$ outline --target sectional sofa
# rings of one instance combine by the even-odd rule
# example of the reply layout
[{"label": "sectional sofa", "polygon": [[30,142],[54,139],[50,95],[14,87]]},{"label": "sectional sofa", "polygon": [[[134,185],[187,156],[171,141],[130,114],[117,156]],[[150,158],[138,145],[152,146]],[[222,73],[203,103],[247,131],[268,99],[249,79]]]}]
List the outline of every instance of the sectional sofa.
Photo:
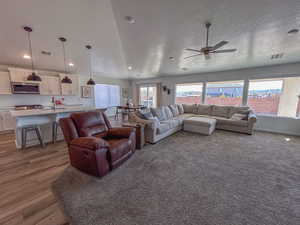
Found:
[{"label": "sectional sofa", "polygon": [[145,140],[150,143],[155,143],[164,138],[174,133],[183,129],[183,125],[185,120],[192,117],[199,117],[212,118],[216,120],[216,129],[226,130],[248,134],[252,134],[253,130],[253,127],[257,120],[257,118],[253,111],[247,106],[236,107],[234,106],[228,106],[206,105],[200,104],[188,105],[182,104],[184,105],[174,105],[164,106],[157,108],[152,108],[147,112],[134,112],[130,113],[129,118],[130,121],[145,124]]}]

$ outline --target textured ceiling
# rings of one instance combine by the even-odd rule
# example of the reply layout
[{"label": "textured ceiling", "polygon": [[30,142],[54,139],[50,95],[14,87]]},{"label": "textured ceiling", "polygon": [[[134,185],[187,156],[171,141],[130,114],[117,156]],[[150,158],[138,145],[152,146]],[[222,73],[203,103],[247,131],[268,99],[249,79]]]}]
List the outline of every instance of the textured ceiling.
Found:
[{"label": "textured ceiling", "polygon": [[[61,43],[56,39],[60,36],[64,36],[68,39],[67,46],[68,60],[76,63],[71,72],[88,73],[88,68],[87,54],[84,46],[90,43],[93,47],[93,69],[97,75],[109,76],[115,78],[140,78],[177,75],[235,69],[287,63],[300,61],[300,33],[293,35],[286,34],[291,29],[296,28],[300,29],[300,0],[253,0],[249,1],[233,0],[183,0],[82,0],[2,0],[0,11],[0,64],[29,66],[30,62],[22,58],[23,54],[28,52],[25,32],[20,28],[24,25],[31,25],[34,29],[32,36],[36,64],[39,69],[64,70]],[[226,48],[238,48],[235,53],[213,55],[209,61],[201,57],[183,60],[183,58],[192,54],[183,49],[188,48],[200,48],[204,45],[205,29],[203,24],[209,20],[212,24],[210,43],[212,45],[222,40],[230,41]],[[135,24],[130,24],[124,20],[124,16],[134,16]],[[281,59],[271,60],[271,54],[285,53]],[[52,56],[45,56],[39,53],[43,50],[52,52]],[[130,65],[134,69],[130,71],[126,68]],[[174,57],[174,61],[169,60],[170,56]],[[187,68],[186,72],[181,68]]]}]

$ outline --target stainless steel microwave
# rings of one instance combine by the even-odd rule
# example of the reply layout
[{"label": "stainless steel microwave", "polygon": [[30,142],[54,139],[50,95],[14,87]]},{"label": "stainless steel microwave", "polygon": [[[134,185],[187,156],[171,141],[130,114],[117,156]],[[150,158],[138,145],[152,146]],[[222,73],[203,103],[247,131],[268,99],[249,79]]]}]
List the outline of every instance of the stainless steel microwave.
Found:
[{"label": "stainless steel microwave", "polygon": [[40,94],[40,88],[38,83],[24,83],[12,82],[11,85],[12,89],[12,93],[15,94]]}]

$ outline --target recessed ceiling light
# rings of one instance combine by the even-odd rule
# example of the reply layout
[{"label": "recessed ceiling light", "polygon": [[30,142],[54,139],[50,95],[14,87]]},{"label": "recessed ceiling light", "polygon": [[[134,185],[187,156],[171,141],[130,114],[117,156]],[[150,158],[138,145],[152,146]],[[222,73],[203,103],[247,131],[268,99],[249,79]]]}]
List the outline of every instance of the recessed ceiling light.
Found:
[{"label": "recessed ceiling light", "polygon": [[128,66],[128,70],[132,70],[132,66]]},{"label": "recessed ceiling light", "polygon": [[183,71],[187,71],[189,69],[185,67],[182,68]]},{"label": "recessed ceiling light", "polygon": [[75,66],[74,65],[74,63],[70,62],[69,65],[71,67]]},{"label": "recessed ceiling light", "polygon": [[171,56],[169,58],[172,62],[173,60],[174,62],[175,58]]},{"label": "recessed ceiling light", "polygon": [[297,34],[299,31],[299,29],[292,29],[288,31],[288,34]]},{"label": "recessed ceiling light", "polygon": [[131,16],[125,16],[125,21],[126,21],[131,24],[134,24],[135,23],[135,19]]},{"label": "recessed ceiling light", "polygon": [[31,56],[27,54],[24,54],[23,57],[25,59],[31,59]]}]

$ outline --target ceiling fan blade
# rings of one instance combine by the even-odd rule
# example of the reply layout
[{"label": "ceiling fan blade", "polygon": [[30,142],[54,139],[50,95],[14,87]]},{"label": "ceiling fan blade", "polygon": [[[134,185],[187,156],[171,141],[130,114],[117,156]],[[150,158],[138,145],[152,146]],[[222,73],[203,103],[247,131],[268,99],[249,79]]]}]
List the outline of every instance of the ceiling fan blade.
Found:
[{"label": "ceiling fan blade", "polygon": [[213,53],[228,53],[226,52],[230,53],[228,52],[234,52],[238,49],[223,49],[225,50],[221,50],[213,51]]},{"label": "ceiling fan blade", "polygon": [[208,54],[206,54],[204,55],[206,60],[212,59],[211,58],[209,54]]},{"label": "ceiling fan blade", "polygon": [[186,59],[198,56],[199,56],[204,54],[196,54],[194,55],[193,55],[183,58]]},{"label": "ceiling fan blade", "polygon": [[192,49],[188,48],[184,50],[191,51],[202,53],[202,51],[200,50]]},{"label": "ceiling fan blade", "polygon": [[227,44],[228,44],[228,41],[222,41],[216,44],[216,45],[212,47],[212,50],[215,50],[222,47]]}]

